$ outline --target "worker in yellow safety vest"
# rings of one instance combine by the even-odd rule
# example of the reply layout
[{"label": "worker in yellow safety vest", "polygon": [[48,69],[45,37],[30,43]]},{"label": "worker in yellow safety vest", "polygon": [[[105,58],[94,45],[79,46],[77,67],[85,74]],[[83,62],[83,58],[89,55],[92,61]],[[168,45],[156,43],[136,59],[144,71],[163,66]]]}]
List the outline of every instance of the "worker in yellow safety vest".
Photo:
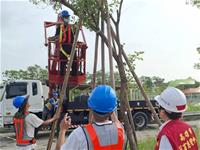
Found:
[{"label": "worker in yellow safety vest", "polygon": [[[93,122],[88,124],[87,125],[83,127],[79,127],[72,132],[65,141],[65,134],[66,132],[69,128],[71,124],[71,117],[66,114],[62,121],[61,122],[60,127],[60,131],[59,136],[56,147],[56,150],[92,150],[121,150],[126,148],[126,136],[122,125],[119,121],[116,116],[115,111],[117,107],[117,99],[115,91],[109,86],[105,85],[98,85],[92,92],[88,100],[88,106],[92,111],[92,118]],[[112,121],[108,119],[111,117]]]},{"label": "worker in yellow safety vest", "polygon": [[53,97],[49,99],[48,100],[48,101],[45,105],[43,110],[42,117],[43,120],[46,120],[52,117],[53,117],[53,116],[55,113],[58,106],[58,92],[55,92],[55,90],[52,94]]},{"label": "worker in yellow safety vest", "polygon": [[13,120],[14,125],[15,129],[16,137],[16,145],[17,143],[16,149],[19,150],[34,150],[36,145],[36,141],[34,137],[35,129],[42,125],[47,125],[59,118],[57,116],[53,116],[53,118],[51,118],[45,121],[42,120],[34,114],[33,113],[29,113],[28,110],[30,106],[29,101],[28,103],[29,96],[16,96],[13,100],[13,104],[18,110],[15,114]]}]

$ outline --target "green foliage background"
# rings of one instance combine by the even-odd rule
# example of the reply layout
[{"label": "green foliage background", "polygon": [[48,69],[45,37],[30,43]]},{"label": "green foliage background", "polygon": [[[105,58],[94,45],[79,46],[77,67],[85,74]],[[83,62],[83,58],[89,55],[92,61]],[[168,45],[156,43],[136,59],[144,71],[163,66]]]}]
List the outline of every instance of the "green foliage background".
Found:
[{"label": "green foliage background", "polygon": [[21,80],[19,79],[28,80],[39,80],[43,82],[44,84],[48,78],[48,70],[45,68],[43,68],[38,65],[34,65],[32,66],[28,66],[27,69],[23,70],[22,69],[16,70],[7,70],[4,72],[3,73],[4,80],[3,80],[4,82],[12,80]]}]

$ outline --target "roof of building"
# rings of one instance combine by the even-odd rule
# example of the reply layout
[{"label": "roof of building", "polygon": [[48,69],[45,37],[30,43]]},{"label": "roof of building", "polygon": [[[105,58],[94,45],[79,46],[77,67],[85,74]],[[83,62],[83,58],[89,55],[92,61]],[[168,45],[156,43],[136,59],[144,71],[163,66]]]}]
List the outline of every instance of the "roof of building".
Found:
[{"label": "roof of building", "polygon": [[200,87],[196,87],[198,88],[190,88],[182,90],[184,94],[187,94],[185,95],[190,94],[195,94],[200,93]]}]

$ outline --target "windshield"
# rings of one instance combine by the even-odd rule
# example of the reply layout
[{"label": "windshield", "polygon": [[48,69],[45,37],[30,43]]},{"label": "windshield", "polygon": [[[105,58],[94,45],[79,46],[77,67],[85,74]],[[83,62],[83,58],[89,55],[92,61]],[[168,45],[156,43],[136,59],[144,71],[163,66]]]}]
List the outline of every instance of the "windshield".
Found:
[{"label": "windshield", "polygon": [[7,98],[12,98],[16,96],[20,96],[28,94],[27,93],[27,83],[23,82],[15,82],[13,83],[7,84],[6,87],[6,98],[9,99]]}]

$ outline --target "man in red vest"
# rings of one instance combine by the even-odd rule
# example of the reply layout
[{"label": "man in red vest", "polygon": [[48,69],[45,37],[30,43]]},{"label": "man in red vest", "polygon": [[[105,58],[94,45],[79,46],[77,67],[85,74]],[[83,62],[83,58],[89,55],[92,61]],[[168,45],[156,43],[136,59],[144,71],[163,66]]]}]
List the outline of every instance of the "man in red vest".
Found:
[{"label": "man in red vest", "polygon": [[[65,60],[69,60],[69,56],[71,52],[72,48],[72,46],[74,39],[74,34],[73,27],[70,23],[69,25],[70,19],[70,15],[68,11],[64,10],[58,14],[58,22],[63,22],[63,24],[59,26],[58,27],[57,25],[56,32],[55,36],[59,36],[60,48],[61,51],[60,54],[61,59]],[[77,57],[75,53],[74,59],[72,65],[72,69],[71,74],[72,76],[76,76],[77,74]],[[60,67],[61,71],[61,75],[65,75],[66,63],[65,61],[61,61],[61,65]]]},{"label": "man in red vest", "polygon": [[157,143],[155,147],[155,150],[198,150],[197,140],[194,132],[191,126],[180,120],[182,116],[182,114],[187,108],[187,103],[186,98],[183,92],[176,88],[172,87],[168,87],[168,88],[164,90],[161,94],[155,97],[155,99],[158,103],[160,107],[159,113],[160,119],[164,120],[164,124],[160,127],[160,131],[157,137]]},{"label": "man in red vest", "polygon": [[[63,75],[65,74],[66,70],[67,60],[68,62],[69,58],[72,49],[72,45],[74,40],[74,26],[70,24],[70,15],[68,11],[64,10],[58,14],[58,17],[57,22],[61,23],[56,26],[56,31],[55,36],[49,38],[50,41],[59,42],[55,45],[59,48],[60,54],[60,60],[61,58],[60,67],[60,74]],[[74,58],[72,65],[71,75],[74,76],[76,76],[78,73],[77,59],[76,52]]]},{"label": "man in red vest", "polygon": [[[65,134],[71,124],[71,119],[69,116],[65,115],[64,119],[61,122],[60,127],[60,131],[59,136],[56,147],[56,150],[68,150],[66,149],[73,150],[121,150],[125,149],[126,145],[126,138],[124,130],[121,124],[118,120],[116,116],[114,111],[116,110],[117,106],[117,99],[115,91],[109,86],[105,85],[99,85],[92,91],[91,95],[88,100],[88,105],[90,109],[91,107],[92,113],[92,117],[93,123],[89,123],[89,124],[83,127],[79,127],[72,132],[69,136],[65,142]],[[108,119],[111,117],[112,121]]]}]

